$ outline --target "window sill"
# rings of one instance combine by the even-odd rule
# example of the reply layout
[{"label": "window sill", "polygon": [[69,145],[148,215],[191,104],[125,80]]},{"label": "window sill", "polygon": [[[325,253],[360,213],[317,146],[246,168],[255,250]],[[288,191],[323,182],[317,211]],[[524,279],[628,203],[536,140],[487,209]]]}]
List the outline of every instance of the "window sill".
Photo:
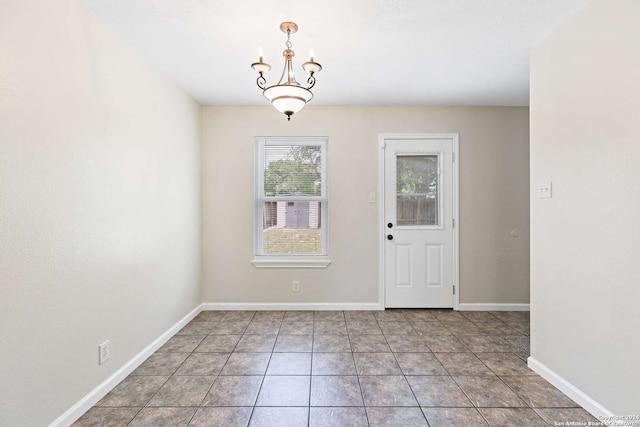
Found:
[{"label": "window sill", "polygon": [[328,257],[324,256],[319,257],[315,256],[313,257],[291,257],[283,258],[261,257],[255,258],[251,261],[254,267],[259,268],[326,268],[331,262]]}]

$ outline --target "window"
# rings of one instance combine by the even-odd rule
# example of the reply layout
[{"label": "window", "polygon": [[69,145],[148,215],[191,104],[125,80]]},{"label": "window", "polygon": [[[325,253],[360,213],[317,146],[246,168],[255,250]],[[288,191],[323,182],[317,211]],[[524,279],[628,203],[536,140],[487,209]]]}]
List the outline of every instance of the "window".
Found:
[{"label": "window", "polygon": [[255,205],[255,248],[253,264],[257,267],[326,267],[330,262],[327,257],[327,187],[326,182],[327,138],[263,138],[256,138]]}]

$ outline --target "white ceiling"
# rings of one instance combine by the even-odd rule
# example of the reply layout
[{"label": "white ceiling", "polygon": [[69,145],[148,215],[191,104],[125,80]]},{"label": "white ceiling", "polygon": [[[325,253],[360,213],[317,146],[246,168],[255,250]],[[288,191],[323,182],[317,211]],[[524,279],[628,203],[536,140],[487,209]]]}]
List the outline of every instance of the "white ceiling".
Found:
[{"label": "white ceiling", "polygon": [[257,60],[258,48],[264,49],[264,58],[273,68],[267,76],[268,85],[276,83],[282,73],[285,36],[279,29],[280,22],[289,20],[297,23],[301,29],[291,37],[296,55],[294,65],[298,81],[305,81],[301,63],[307,60],[311,48],[324,69],[317,75],[313,104],[327,105],[529,105],[529,48],[586,5],[591,0],[327,0],[314,2],[306,0],[82,0],[100,17],[139,49],[161,70],[198,101],[207,105],[261,105],[267,103],[255,83],[256,75],[249,65]]}]

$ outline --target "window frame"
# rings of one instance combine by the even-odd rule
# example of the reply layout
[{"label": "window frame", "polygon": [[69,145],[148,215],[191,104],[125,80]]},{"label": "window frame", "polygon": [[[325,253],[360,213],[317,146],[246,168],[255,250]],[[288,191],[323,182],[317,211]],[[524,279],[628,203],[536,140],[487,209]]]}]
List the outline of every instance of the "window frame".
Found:
[{"label": "window frame", "polygon": [[[328,188],[327,169],[328,137],[255,137],[254,164],[254,239],[252,264],[258,268],[326,268],[331,262],[328,256]],[[263,211],[265,202],[280,201],[288,202],[303,201],[316,201],[320,202],[321,209],[320,213],[322,221],[321,226],[321,232],[322,246],[320,254],[262,254],[263,230]],[[264,196],[264,148],[271,145],[300,146],[320,146],[321,152],[321,196]]]}]

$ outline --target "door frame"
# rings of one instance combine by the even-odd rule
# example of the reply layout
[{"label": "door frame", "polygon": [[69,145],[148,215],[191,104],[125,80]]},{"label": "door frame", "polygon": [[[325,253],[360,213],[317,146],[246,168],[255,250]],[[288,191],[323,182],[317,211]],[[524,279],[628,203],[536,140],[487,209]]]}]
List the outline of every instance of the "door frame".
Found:
[{"label": "door frame", "polygon": [[451,141],[453,157],[451,165],[453,177],[453,207],[452,218],[454,222],[453,233],[454,258],[453,263],[453,283],[454,289],[453,310],[459,310],[460,299],[459,270],[459,231],[460,227],[459,214],[459,156],[458,152],[459,140],[459,133],[410,133],[406,134],[395,133],[393,134],[379,134],[379,219],[378,223],[379,247],[379,299],[382,310],[386,308],[385,293],[386,264],[384,232],[385,227],[385,151],[388,140],[412,140],[445,139]]}]

